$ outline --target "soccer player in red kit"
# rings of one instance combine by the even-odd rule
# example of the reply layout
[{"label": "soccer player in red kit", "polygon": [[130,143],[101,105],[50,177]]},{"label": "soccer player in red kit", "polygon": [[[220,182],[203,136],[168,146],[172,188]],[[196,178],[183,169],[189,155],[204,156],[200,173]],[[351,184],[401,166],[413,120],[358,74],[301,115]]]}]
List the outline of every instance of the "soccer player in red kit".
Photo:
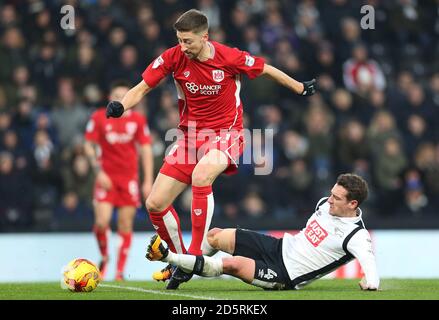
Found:
[{"label": "soccer player in red kit", "polygon": [[[146,118],[141,114],[132,110],[127,111],[120,119],[107,119],[105,108],[100,108],[92,114],[86,128],[85,139],[85,150],[96,172],[94,195],[94,201],[95,223],[93,228],[102,258],[100,265],[101,277],[105,276],[109,259],[108,250],[108,238],[110,231],[110,223],[114,207],[118,208],[118,218],[117,223],[119,238],[116,277],[117,281],[123,280],[123,275],[132,239],[133,223],[137,208],[140,204],[140,199],[138,171],[138,147],[142,158],[141,165],[144,175],[144,180],[142,186],[142,193],[146,200],[151,190],[153,179],[153,160],[150,142],[149,130]],[[129,84],[121,81],[113,84],[110,90],[110,100],[121,100],[130,88]],[[96,150],[98,146],[100,150]]]},{"label": "soccer player in red kit", "polygon": [[[315,91],[315,80],[299,82],[272,66],[265,64],[264,59],[235,48],[231,48],[208,39],[208,21],[206,16],[198,10],[191,9],[180,16],[174,25],[179,45],[165,51],[150,64],[142,74],[143,79],[127,93],[121,101],[111,101],[107,106],[107,117],[118,117],[136,104],[166,76],[172,74],[177,90],[180,115],[179,128],[183,133],[166,157],[146,202],[151,221],[161,238],[167,242],[171,251],[178,253],[186,253],[181,234],[179,218],[172,204],[175,199],[188,185],[192,185],[192,239],[187,253],[192,255],[209,254],[212,249],[206,241],[206,236],[212,218],[214,202],[212,191],[212,184],[221,173],[231,174],[237,172],[237,162],[243,151],[243,125],[242,120],[243,106],[239,96],[241,84],[240,78],[243,73],[252,79],[262,75],[267,75],[296,94],[305,96],[312,95]],[[166,289],[177,289],[180,283],[190,280],[191,275],[177,268],[172,274]],[[169,266],[159,274],[153,274],[155,280],[165,280],[169,279],[170,270]],[[216,135],[215,139],[210,139],[206,144],[202,140],[208,130]],[[194,152],[198,155],[194,161],[190,158]]]}]

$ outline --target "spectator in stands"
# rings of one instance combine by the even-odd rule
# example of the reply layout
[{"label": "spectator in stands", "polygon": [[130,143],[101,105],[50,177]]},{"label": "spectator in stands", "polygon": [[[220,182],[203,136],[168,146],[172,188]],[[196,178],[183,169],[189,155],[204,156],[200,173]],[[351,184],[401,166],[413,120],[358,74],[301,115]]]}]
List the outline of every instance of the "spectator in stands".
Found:
[{"label": "spectator in stands", "polygon": [[264,202],[258,193],[253,191],[251,191],[247,193],[242,201],[242,211],[245,216],[251,219],[258,219],[264,217],[266,213],[266,210]]},{"label": "spectator in stands", "polygon": [[314,194],[313,185],[314,175],[306,160],[302,158],[297,158],[290,163],[286,184],[289,188],[280,188],[280,190],[284,192],[283,196],[286,197],[286,193],[290,196],[289,206],[284,217],[287,218],[292,214],[296,214],[300,215],[305,213],[313,201],[315,196],[320,196]]},{"label": "spectator in stands", "polygon": [[0,82],[8,83],[12,77],[13,71],[15,68],[21,65],[26,64],[27,57],[26,50],[26,42],[22,31],[17,27],[13,26],[5,29],[2,35],[0,45],[0,60],[2,64],[2,68],[0,68]]},{"label": "spectator in stands", "polygon": [[1,151],[0,156],[0,230],[14,230],[14,228],[27,228],[31,227],[32,218],[31,213],[31,197],[27,196],[23,197],[23,195],[29,195],[31,188],[28,177],[21,171],[16,169],[14,165],[14,157],[9,151]]},{"label": "spectator in stands", "polygon": [[38,87],[40,94],[40,98],[45,106],[50,105],[54,96],[56,96],[56,84],[59,78],[61,69],[61,58],[53,45],[49,44],[43,44],[38,50],[38,55],[35,60],[32,64],[32,72],[33,78]]},{"label": "spectator in stands", "polygon": [[58,95],[59,99],[52,113],[52,118],[53,124],[57,131],[61,149],[67,148],[71,146],[71,144],[75,137],[82,136],[88,119],[89,113],[84,105],[80,101],[75,91],[74,85],[71,78],[62,78],[58,83]]},{"label": "spectator in stands", "polygon": [[390,112],[383,110],[375,113],[369,125],[367,134],[368,138],[368,142],[371,149],[372,155],[375,158],[383,153],[384,142],[389,138],[395,138],[400,140],[402,136],[397,126],[394,118]]},{"label": "spectator in stands", "polygon": [[429,199],[425,193],[423,183],[419,171],[415,169],[409,169],[404,176],[405,183],[404,194],[405,195],[403,204],[401,209],[400,215],[408,215],[414,218],[425,218],[430,215],[434,213]]},{"label": "spectator in stands", "polygon": [[338,133],[337,152],[337,156],[338,172],[353,171],[356,162],[360,160],[369,161],[370,159],[370,151],[366,136],[366,129],[363,124],[356,120],[349,120],[346,124],[341,127]]},{"label": "spectator in stands", "polygon": [[406,128],[405,126],[404,131],[404,141],[405,151],[408,156],[414,155],[417,148],[421,143],[432,141],[433,136],[428,125],[426,119],[416,114],[411,114],[407,120]]},{"label": "spectator in stands", "polygon": [[374,171],[374,178],[380,193],[379,201],[381,214],[386,215],[392,214],[394,204],[398,202],[401,197],[401,191],[404,185],[402,175],[408,164],[407,159],[403,152],[401,145],[398,139],[389,136],[384,142],[384,146],[383,153],[377,156]]},{"label": "spectator in stands", "polygon": [[364,94],[369,92],[373,89],[383,90],[386,86],[386,80],[383,72],[379,64],[374,60],[369,58],[367,47],[363,44],[356,44],[352,50],[352,56],[343,65],[343,73],[344,83],[347,89],[360,94]]},{"label": "spectator in stands", "polygon": [[31,179],[33,187],[31,198],[33,199],[34,216],[35,222],[38,226],[41,224],[43,228],[47,227],[48,222],[52,219],[53,212],[59,200],[59,190],[61,190],[61,184],[60,175],[56,150],[46,131],[39,130],[35,133],[34,140],[34,145],[32,150],[31,167]]},{"label": "spectator in stands", "polygon": [[356,109],[353,103],[353,98],[350,92],[344,89],[339,88],[334,91],[332,95],[331,100],[332,109],[334,113],[336,124],[336,128],[339,128],[344,125],[350,120],[354,118],[357,118],[359,113],[357,107]]},{"label": "spectator in stands", "polygon": [[301,135],[295,131],[289,130],[284,132],[282,137],[281,158],[281,163],[285,165],[289,165],[289,163],[297,159],[302,159],[308,156],[309,147],[309,142],[306,136]]},{"label": "spectator in stands", "polygon": [[13,117],[12,122],[13,127],[17,130],[17,133],[23,146],[29,146],[32,144],[34,129],[33,125],[34,119],[33,119],[35,111],[34,111],[32,103],[28,99],[22,98],[18,103],[16,112]]},{"label": "spectator in stands", "polygon": [[414,155],[414,162],[416,167],[422,174],[424,178],[425,186],[425,191],[428,197],[431,201],[436,209],[439,205],[439,152],[437,151],[438,147],[431,143],[422,143],[417,149]]},{"label": "spectator in stands", "polygon": [[332,114],[326,107],[318,105],[311,105],[304,119],[306,128],[306,133],[308,137],[310,147],[309,152],[312,168],[315,173],[316,181],[317,181],[316,185],[319,190],[327,187],[326,183],[329,183],[331,177],[330,173],[332,172],[332,156],[334,149],[334,141],[332,133],[334,119]]}]

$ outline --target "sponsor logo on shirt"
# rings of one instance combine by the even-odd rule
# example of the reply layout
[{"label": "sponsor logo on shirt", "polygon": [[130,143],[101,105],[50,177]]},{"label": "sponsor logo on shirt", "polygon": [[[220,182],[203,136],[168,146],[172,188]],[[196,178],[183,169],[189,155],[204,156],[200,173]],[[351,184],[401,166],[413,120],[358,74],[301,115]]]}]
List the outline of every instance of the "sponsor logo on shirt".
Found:
[{"label": "sponsor logo on shirt", "polygon": [[305,231],[305,235],[309,242],[315,247],[317,247],[328,235],[327,231],[326,231],[320,226],[316,220],[312,220],[308,225]]},{"label": "sponsor logo on shirt", "polygon": [[218,95],[221,88],[221,85],[208,85],[200,84],[198,85],[192,82],[186,82],[185,85],[187,89],[190,93],[195,94],[198,92],[202,95]]},{"label": "sponsor logo on shirt", "polygon": [[190,71],[185,71],[183,74],[185,78],[188,78],[190,74]]},{"label": "sponsor logo on shirt", "polygon": [[215,82],[221,82],[224,78],[224,71],[222,70],[213,70],[212,73],[212,77]]},{"label": "sponsor logo on shirt", "polygon": [[245,58],[245,65],[249,67],[252,67],[254,65],[255,61],[256,60],[252,57],[248,55],[246,55]]},{"label": "sponsor logo on shirt", "polygon": [[152,69],[156,69],[161,65],[165,62],[164,61],[162,57],[160,55],[154,62],[152,68]]},{"label": "sponsor logo on shirt", "polygon": [[125,133],[107,132],[105,135],[105,137],[108,143],[111,144],[119,143],[124,144],[122,143],[127,143],[133,140],[133,134]]}]

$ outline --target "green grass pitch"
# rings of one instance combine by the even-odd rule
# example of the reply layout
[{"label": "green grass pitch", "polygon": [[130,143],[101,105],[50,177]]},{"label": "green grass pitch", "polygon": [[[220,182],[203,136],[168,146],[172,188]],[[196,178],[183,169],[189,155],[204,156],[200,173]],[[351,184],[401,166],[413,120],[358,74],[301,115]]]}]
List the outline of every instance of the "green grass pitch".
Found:
[{"label": "green grass pitch", "polygon": [[259,288],[251,286],[234,279],[226,279],[216,280],[195,279],[181,285],[180,289],[173,291],[165,290],[165,284],[161,282],[144,281],[102,282],[92,293],[73,293],[61,288],[60,283],[0,283],[0,300],[118,300],[439,300],[439,279],[428,280],[402,279],[382,279],[381,284],[382,290],[377,292],[364,292],[358,289],[358,280],[323,279],[314,282],[301,290],[293,291],[265,291]]}]

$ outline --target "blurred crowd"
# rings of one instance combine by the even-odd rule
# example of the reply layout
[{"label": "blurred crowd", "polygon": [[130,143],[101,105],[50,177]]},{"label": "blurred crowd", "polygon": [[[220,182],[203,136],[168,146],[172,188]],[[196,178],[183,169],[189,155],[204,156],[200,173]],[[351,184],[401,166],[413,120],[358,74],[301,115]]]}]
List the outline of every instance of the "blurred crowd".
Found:
[{"label": "blurred crowd", "polygon": [[[276,83],[261,79],[243,80],[241,95],[244,105],[245,127],[268,129],[275,143],[272,152],[260,155],[252,164],[241,165],[238,176],[221,176],[214,185],[216,219],[233,223],[239,219],[291,221],[312,212],[316,201],[327,194],[339,172],[354,172],[364,177],[370,184],[370,197],[365,205],[365,216],[378,218],[398,217],[429,218],[439,213],[439,52],[439,0],[356,1],[340,0],[191,0],[83,0],[77,1],[7,0],[0,3],[0,230],[56,230],[63,222],[92,221],[92,195],[94,176],[83,150],[83,134],[89,116],[95,109],[106,105],[109,85],[115,80],[124,79],[136,84],[146,66],[165,49],[177,44],[172,25],[182,12],[194,7],[207,14],[210,24],[210,39],[265,57],[266,61],[300,81],[318,78],[319,93],[309,98],[298,97]],[[136,109],[148,116],[153,139],[156,173],[160,167],[168,142],[164,141],[166,131],[178,125],[177,99],[173,82],[170,78],[151,92]],[[61,7],[67,4],[75,7],[75,30],[60,28]],[[360,12],[363,4],[374,7],[374,29],[362,29],[360,22],[364,15]],[[191,189],[178,198],[176,206],[181,215],[189,217]],[[255,166],[271,161],[274,171],[269,175],[254,176]],[[139,210],[139,215],[146,219],[145,211]]]}]

